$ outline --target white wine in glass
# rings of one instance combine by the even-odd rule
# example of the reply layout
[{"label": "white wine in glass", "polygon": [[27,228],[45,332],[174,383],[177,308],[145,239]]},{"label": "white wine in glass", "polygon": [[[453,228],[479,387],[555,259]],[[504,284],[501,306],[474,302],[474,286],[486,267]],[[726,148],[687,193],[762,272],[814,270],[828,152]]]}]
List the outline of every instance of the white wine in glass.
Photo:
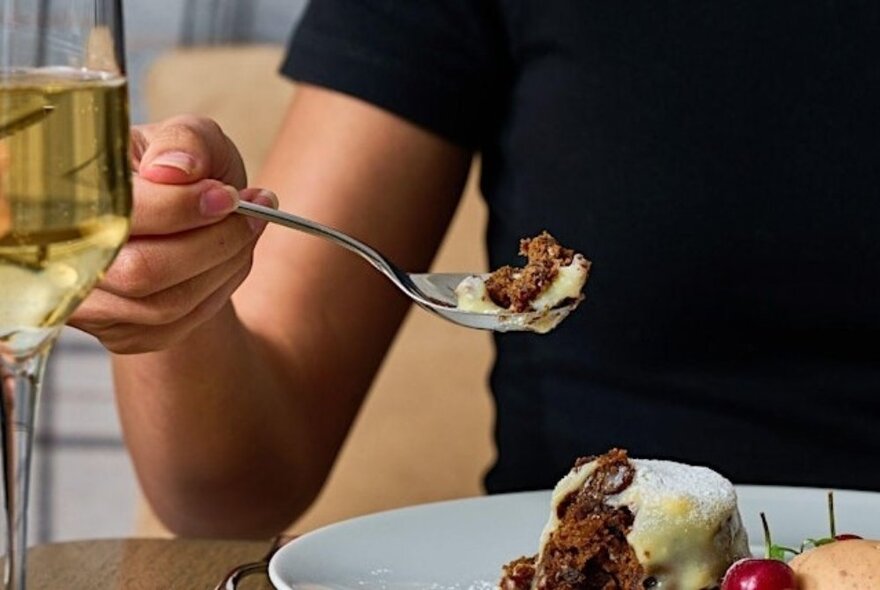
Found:
[{"label": "white wine in glass", "polygon": [[121,4],[121,0],[0,0],[0,251],[0,364],[2,368],[4,403],[0,404],[4,467],[4,485],[7,526],[5,589],[25,589],[29,474],[35,409],[46,359],[64,322],[97,282],[127,238],[131,203],[129,132]]}]

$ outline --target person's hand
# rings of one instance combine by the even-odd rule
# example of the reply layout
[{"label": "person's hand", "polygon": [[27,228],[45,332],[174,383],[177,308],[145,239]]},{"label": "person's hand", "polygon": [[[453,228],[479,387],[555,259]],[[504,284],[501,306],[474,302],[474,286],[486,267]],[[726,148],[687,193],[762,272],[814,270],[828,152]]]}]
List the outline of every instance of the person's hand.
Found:
[{"label": "person's hand", "polygon": [[237,149],[214,122],[203,118],[179,117],[161,123],[132,129],[132,157],[134,172],[134,191],[131,236],[101,282],[70,319],[69,324],[94,335],[111,351],[119,353],[138,353],[164,349],[180,342],[197,327],[214,317],[230,303],[230,297],[250,271],[254,244],[265,226],[264,222],[231,214],[240,199],[277,207],[277,200],[271,192],[244,188],[247,184],[245,169]]}]

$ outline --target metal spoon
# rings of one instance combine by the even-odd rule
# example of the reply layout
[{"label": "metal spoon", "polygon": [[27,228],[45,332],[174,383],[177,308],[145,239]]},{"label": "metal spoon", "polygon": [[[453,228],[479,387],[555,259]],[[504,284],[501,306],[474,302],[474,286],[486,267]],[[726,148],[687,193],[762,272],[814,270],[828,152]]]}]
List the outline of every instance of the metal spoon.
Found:
[{"label": "metal spoon", "polygon": [[262,574],[268,576],[268,571],[269,563],[276,552],[287,543],[294,540],[296,536],[279,535],[274,538],[266,554],[258,561],[242,564],[229,571],[213,590],[237,590],[244,579],[257,574]]},{"label": "metal spoon", "polygon": [[514,331],[548,332],[561,322],[579,304],[579,300],[546,311],[518,313],[512,312],[474,312],[458,309],[455,289],[465,278],[473,276],[487,276],[463,273],[428,273],[416,274],[403,272],[378,251],[360,241],[337,230],[298,216],[268,207],[243,201],[238,204],[238,213],[261,219],[327,239],[359,255],[385,276],[406,295],[422,308],[456,324],[471,328],[501,332]]}]

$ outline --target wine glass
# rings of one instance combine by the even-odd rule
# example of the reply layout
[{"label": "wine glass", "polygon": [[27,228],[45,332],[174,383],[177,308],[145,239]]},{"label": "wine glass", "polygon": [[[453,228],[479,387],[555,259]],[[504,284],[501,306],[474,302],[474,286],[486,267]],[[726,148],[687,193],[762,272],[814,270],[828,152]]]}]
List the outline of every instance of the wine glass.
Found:
[{"label": "wine glass", "polygon": [[0,239],[0,366],[3,375],[2,434],[7,540],[5,590],[25,590],[29,476],[35,408],[46,360],[65,321],[108,267],[128,234],[131,199],[127,89],[125,78],[121,0],[0,0]]}]

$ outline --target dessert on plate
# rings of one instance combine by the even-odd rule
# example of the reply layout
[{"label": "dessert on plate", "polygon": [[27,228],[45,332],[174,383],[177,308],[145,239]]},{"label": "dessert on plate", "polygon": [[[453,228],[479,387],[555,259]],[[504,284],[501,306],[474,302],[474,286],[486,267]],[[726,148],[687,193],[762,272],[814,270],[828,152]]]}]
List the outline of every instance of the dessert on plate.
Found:
[{"label": "dessert on plate", "polygon": [[560,245],[555,238],[545,231],[536,237],[523,239],[520,244],[520,254],[528,259],[526,265],[520,268],[505,265],[486,277],[472,276],[463,280],[455,289],[458,308],[462,310],[481,313],[528,312],[545,312],[572,303],[577,303],[583,298],[582,291],[588,277],[591,264],[584,256]]},{"label": "dessert on plate", "polygon": [[631,459],[624,450],[614,449],[602,456],[579,459],[571,471],[556,485],[552,496],[550,516],[541,536],[537,556],[518,558],[503,567],[500,590],[708,590],[718,588],[727,569],[734,562],[749,555],[748,540],[740,519],[735,491],[730,482],[712,470],[668,461]]}]

